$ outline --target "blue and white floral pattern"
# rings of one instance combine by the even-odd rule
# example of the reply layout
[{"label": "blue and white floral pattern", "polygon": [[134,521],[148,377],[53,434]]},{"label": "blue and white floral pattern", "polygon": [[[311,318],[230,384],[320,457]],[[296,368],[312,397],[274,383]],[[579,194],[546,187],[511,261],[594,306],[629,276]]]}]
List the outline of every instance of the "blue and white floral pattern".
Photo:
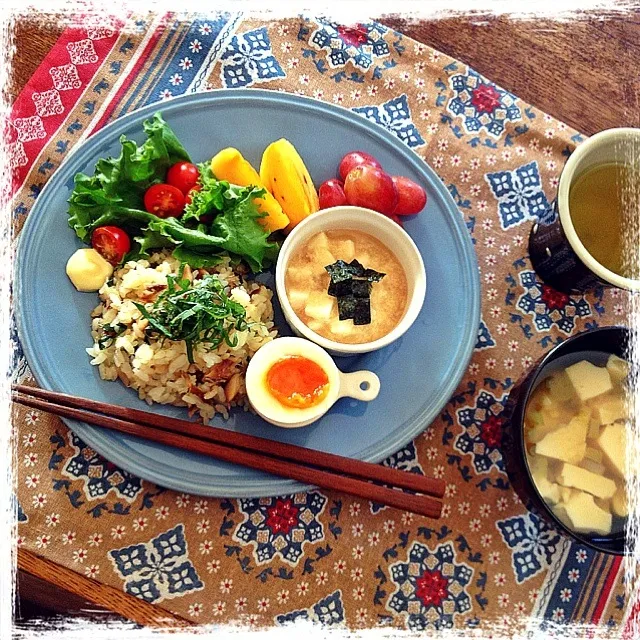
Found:
[{"label": "blue and white floral pattern", "polygon": [[29,520],[16,496],[13,493],[13,499],[15,507],[15,513],[17,521],[21,523],[25,523],[29,521]]},{"label": "blue and white floral pattern", "polygon": [[415,444],[413,440],[404,447],[384,460],[382,464],[392,468],[410,472],[424,474],[424,471],[418,460]]},{"label": "blue and white floral pattern", "polygon": [[182,523],[145,543],[138,544],[110,551],[108,555],[112,561],[114,569],[124,581],[126,592],[148,602],[158,603],[164,600],[183,596],[191,592],[201,590],[204,586],[188,556],[188,550]]},{"label": "blue and white floral pattern", "polygon": [[471,611],[472,605],[471,599],[466,590],[472,579],[474,570],[465,563],[456,562],[454,547],[451,541],[439,546],[433,551],[421,543],[415,542],[410,547],[406,560],[390,565],[390,578],[396,589],[391,595],[387,603],[387,609],[406,616],[406,624],[412,630],[423,630],[427,628],[443,629],[453,627],[454,616]]},{"label": "blue and white floral pattern", "polygon": [[462,453],[471,455],[476,473],[488,473],[493,467],[503,472],[504,466],[500,449],[503,421],[501,413],[508,394],[498,398],[483,389],[478,395],[474,406],[465,406],[457,411],[458,422],[464,429],[458,436],[455,442],[455,448]]},{"label": "blue and white floral pattern", "polygon": [[26,360],[18,334],[15,315],[12,314],[10,321],[10,337],[11,359],[9,366],[9,374],[13,382],[20,383],[28,376],[29,372]]},{"label": "blue and white floral pattern", "polygon": [[352,108],[352,110],[373,122],[383,127],[395,135],[411,148],[422,146],[425,142],[414,123],[413,124],[406,94],[403,94],[380,105],[376,105]]},{"label": "blue and white floral pattern", "polygon": [[376,58],[384,58],[390,55],[389,46],[383,37],[388,28],[376,23],[359,24],[354,27],[346,27],[324,19],[317,19],[318,28],[313,31],[308,43],[315,48],[327,52],[327,62],[331,68],[340,68],[350,63],[359,70],[366,71],[370,68]]},{"label": "blue and white floral pattern", "polygon": [[512,551],[512,565],[518,584],[531,578],[550,565],[554,553],[561,542],[561,535],[545,521],[533,513],[529,513],[499,521],[496,525],[504,541]]},{"label": "blue and white floral pattern", "polygon": [[286,74],[273,54],[266,26],[239,34],[235,35],[220,58],[221,67],[220,76],[225,88],[232,88],[247,87],[259,83],[269,82],[279,78],[284,78]]},{"label": "blue and white floral pattern", "polygon": [[99,456],[96,451],[89,447],[72,432],[69,432],[70,444],[75,450],[74,455],[68,459],[62,470],[63,474],[73,479],[79,479],[83,481],[83,487],[87,499],[92,500],[103,498],[112,491],[120,498],[132,502],[142,490],[142,481],[138,478],[125,471],[121,470],[112,463]]},{"label": "blue and white floral pattern", "polygon": [[319,492],[311,492],[276,498],[242,499],[238,501],[239,510],[245,517],[244,521],[239,525],[233,535],[235,540],[254,546],[254,555],[257,565],[271,561],[277,555],[290,564],[295,565],[303,553],[304,546],[308,543],[316,543],[324,540],[324,527],[318,518],[323,512],[328,499]]},{"label": "blue and white floral pattern", "polygon": [[521,286],[524,290],[516,303],[516,307],[525,314],[532,316],[535,327],[538,332],[547,332],[554,326],[567,335],[573,331],[577,318],[583,318],[591,315],[591,306],[583,296],[578,299],[573,298],[566,294],[557,291],[545,284],[539,282],[534,271],[526,270],[518,274]]},{"label": "blue and white floral pattern", "polygon": [[[413,441],[383,461],[382,465],[396,469],[413,473],[418,473],[424,475],[424,471],[418,460],[417,450]],[[387,508],[386,506],[378,503],[370,502],[370,511],[375,514]]]},{"label": "blue and white floral pattern", "polygon": [[157,69],[162,73],[156,80],[154,91],[150,92],[144,104],[192,92],[195,88],[192,84],[197,76],[210,71],[209,63],[224,42],[226,33],[235,21],[229,14],[219,13],[210,15],[203,19],[198,19],[193,22],[180,45],[173,53],[171,60]]},{"label": "blue and white floral pattern", "polygon": [[453,115],[461,118],[463,127],[467,133],[472,134],[484,130],[494,138],[498,138],[504,133],[506,123],[521,120],[521,111],[518,105],[516,96],[497,86],[473,70],[469,68],[466,74],[457,74],[450,77],[449,82],[454,94],[447,105],[447,110]]},{"label": "blue and white floral pattern", "polygon": [[307,620],[320,623],[324,626],[341,626],[344,622],[344,609],[341,590],[337,590],[323,598],[307,609],[299,609],[275,617],[275,623],[282,625],[294,622],[298,620]]},{"label": "blue and white floral pattern", "polygon": [[512,171],[504,171],[486,174],[485,179],[498,203],[498,211],[501,227],[505,230],[511,227],[519,225],[526,221],[539,221],[546,224],[552,222],[555,214],[547,199],[543,190],[537,162],[533,161],[519,167]]},{"label": "blue and white floral pattern", "polygon": [[481,350],[491,348],[496,346],[496,343],[491,334],[486,324],[483,319],[480,324],[477,340],[475,347],[476,350]]}]

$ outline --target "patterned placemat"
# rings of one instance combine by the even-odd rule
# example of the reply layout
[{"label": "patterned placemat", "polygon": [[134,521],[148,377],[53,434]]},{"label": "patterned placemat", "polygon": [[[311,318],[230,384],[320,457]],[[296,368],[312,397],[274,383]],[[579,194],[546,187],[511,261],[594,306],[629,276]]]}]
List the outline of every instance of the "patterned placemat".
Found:
[{"label": "patterned placemat", "polygon": [[[100,17],[65,31],[14,105],[11,130],[14,170],[14,221],[18,231],[43,186],[67,154],[105,123],[133,109],[178,95],[215,88],[255,87],[296,93],[339,104],[391,131],[437,171],[458,205],[478,253],[483,291],[482,316],[475,352],[465,377],[439,418],[416,439],[386,461],[387,465],[443,478],[447,485],[443,519],[433,521],[332,493],[319,491],[259,500],[205,499],[162,489],[126,473],[100,457],[53,416],[17,407],[14,424],[18,441],[17,506],[21,547],[198,622],[242,621],[259,627],[303,618],[337,626],[366,627],[380,624],[414,628],[530,629],[555,623],[580,622],[621,628],[626,607],[620,560],[571,542],[526,509],[510,487],[498,445],[502,426],[499,415],[511,386],[542,352],[579,330],[625,321],[625,299],[619,291],[599,290],[584,296],[566,296],[539,282],[528,261],[526,241],[532,222],[547,216],[565,158],[582,139],[580,135],[459,62],[376,23],[343,26],[323,19],[302,17],[265,23],[229,13],[177,22],[169,16],[133,17],[125,24]],[[27,379],[30,375],[16,339],[15,378]]]}]

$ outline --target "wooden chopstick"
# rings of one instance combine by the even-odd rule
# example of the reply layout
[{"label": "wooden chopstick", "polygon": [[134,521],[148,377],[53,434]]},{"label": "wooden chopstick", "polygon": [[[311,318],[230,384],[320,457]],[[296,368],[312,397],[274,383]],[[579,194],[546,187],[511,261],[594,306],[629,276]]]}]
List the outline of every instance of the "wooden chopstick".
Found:
[{"label": "wooden chopstick", "polygon": [[136,409],[122,407],[84,398],[24,385],[12,385],[12,390],[63,405],[102,413],[113,417],[136,422],[140,424],[190,436],[194,436],[207,441],[239,448],[288,460],[293,462],[341,473],[398,487],[442,499],[444,495],[445,483],[441,480],[432,478],[346,457],[250,435],[235,432],[216,427],[160,415]]},{"label": "wooden chopstick", "polygon": [[121,419],[80,408],[58,404],[54,402],[13,391],[12,401],[34,408],[150,440],[161,444],[175,447],[201,454],[208,455],[230,463],[237,464],[320,487],[324,489],[340,491],[368,500],[433,518],[440,518],[443,503],[430,496],[402,492],[362,480],[307,466],[301,463],[270,456],[244,449],[235,448],[181,433],[155,428],[129,420]]}]

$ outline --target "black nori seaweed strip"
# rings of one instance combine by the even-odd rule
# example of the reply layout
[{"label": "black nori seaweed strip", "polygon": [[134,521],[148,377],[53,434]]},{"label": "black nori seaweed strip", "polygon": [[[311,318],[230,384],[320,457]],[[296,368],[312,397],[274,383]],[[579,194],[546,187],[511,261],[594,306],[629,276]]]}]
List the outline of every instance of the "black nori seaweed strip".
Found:
[{"label": "black nori seaweed strip", "polygon": [[338,300],[339,320],[344,320],[353,319],[356,306],[357,302],[353,296],[344,296],[337,299]]},{"label": "black nori seaweed strip", "polygon": [[342,297],[346,296],[353,295],[353,288],[354,280],[350,279],[350,280],[343,281],[336,283],[336,292],[337,297]]},{"label": "black nori seaweed strip", "polygon": [[352,287],[353,279],[344,280],[337,282],[331,282],[328,289],[328,295],[336,297],[340,297],[350,295],[352,294]]},{"label": "black nori seaweed strip", "polygon": [[363,277],[367,278],[370,281],[374,282],[378,282],[387,274],[378,272],[372,269],[366,269],[364,272]]},{"label": "black nori seaweed strip", "polygon": [[351,284],[351,289],[350,293],[356,298],[369,298],[371,291],[371,282],[367,280],[355,279],[349,281]]},{"label": "black nori seaweed strip", "polygon": [[371,323],[370,300],[367,296],[367,298],[360,298],[356,299],[355,303],[355,307],[353,315],[353,319],[354,325],[365,325]]},{"label": "black nori seaweed strip", "polygon": [[361,325],[369,324],[371,320],[370,296],[373,282],[379,282],[386,274],[378,272],[372,269],[366,269],[358,260],[354,259],[349,264],[339,259],[333,264],[324,267],[330,276],[330,282],[328,290],[328,294],[337,298],[339,314],[339,320],[354,319],[354,324]]},{"label": "black nori seaweed strip", "polygon": [[339,259],[335,264],[324,266],[325,270],[329,273],[332,283],[348,280],[353,277],[353,268],[349,264]]},{"label": "black nori seaweed strip", "polygon": [[354,276],[359,277],[363,277],[365,273],[365,268],[358,260],[354,259],[349,263],[349,267],[351,267]]}]

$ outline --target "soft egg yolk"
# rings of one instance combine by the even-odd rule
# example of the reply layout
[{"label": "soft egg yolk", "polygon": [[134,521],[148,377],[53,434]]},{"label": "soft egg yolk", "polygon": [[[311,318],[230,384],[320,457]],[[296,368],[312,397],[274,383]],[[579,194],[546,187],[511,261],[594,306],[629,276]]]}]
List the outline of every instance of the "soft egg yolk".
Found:
[{"label": "soft egg yolk", "polygon": [[266,385],[269,392],[284,406],[302,409],[312,407],[320,403],[328,393],[329,381],[328,376],[322,367],[315,362],[302,356],[289,356],[274,363],[268,371],[266,377]]}]

